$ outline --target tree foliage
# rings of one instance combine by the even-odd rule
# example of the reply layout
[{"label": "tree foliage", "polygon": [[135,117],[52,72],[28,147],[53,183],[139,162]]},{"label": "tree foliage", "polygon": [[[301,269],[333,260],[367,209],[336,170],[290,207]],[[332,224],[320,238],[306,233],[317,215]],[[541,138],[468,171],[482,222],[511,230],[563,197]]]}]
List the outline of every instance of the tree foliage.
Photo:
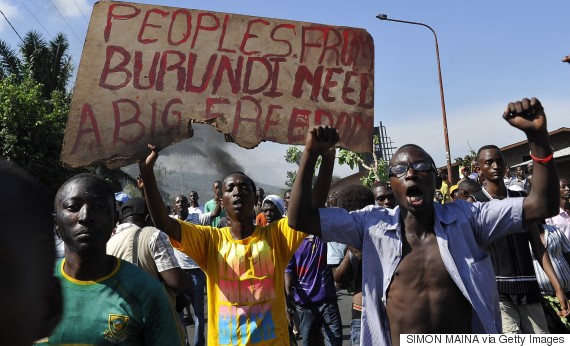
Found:
[{"label": "tree foliage", "polygon": [[[303,151],[298,148],[299,147],[292,146],[287,149],[285,156],[285,161],[299,166],[302,157]],[[296,178],[298,169],[294,171],[287,171],[286,174],[287,178],[286,178],[285,186],[292,188],[294,182]],[[317,169],[320,165],[321,161],[321,157],[319,157],[316,164]]]},{"label": "tree foliage", "polygon": [[68,52],[68,42],[64,35],[60,34],[47,43],[38,32],[31,31],[26,34],[24,41],[19,47],[20,55],[5,42],[0,39],[0,155],[24,168],[40,182],[52,197],[62,183],[75,174],[83,172],[90,172],[101,176],[108,181],[116,191],[121,190],[121,186],[135,180],[120,170],[111,170],[105,167],[86,167],[73,169],[62,164],[60,156],[70,103],[70,96],[66,89],[73,70]]},{"label": "tree foliage", "polygon": [[365,154],[358,153],[345,149],[340,149],[337,156],[339,164],[346,164],[352,169],[358,166],[363,167],[367,172],[365,176],[361,178],[361,183],[366,186],[370,187],[375,181],[387,181],[388,177],[388,167],[387,162],[382,159],[377,157],[375,153],[374,146],[379,145],[379,140],[378,136],[374,136],[373,142],[374,142],[372,153],[373,160],[370,165],[365,162]]},{"label": "tree foliage", "polygon": [[[377,158],[373,147],[372,153],[373,161],[371,164],[367,164],[365,160],[365,154],[356,153],[346,149],[340,149],[337,153],[337,160],[340,165],[348,165],[351,169],[360,166],[366,169],[367,173],[361,180],[362,184],[369,187],[376,181],[387,181],[388,177],[388,163],[382,159]],[[287,149],[285,156],[286,162],[298,165],[299,167],[303,151],[293,145]],[[297,170],[293,171],[287,171],[287,179],[285,183],[285,186],[292,187],[297,174]],[[379,140],[378,136],[374,136],[373,142],[375,146],[379,144]],[[315,167],[319,167],[321,163],[321,158],[320,156]],[[338,176],[333,176],[333,182],[340,179]],[[317,179],[313,176],[313,180]]]},{"label": "tree foliage", "polygon": [[119,170],[111,170],[105,167],[89,167],[74,169],[67,167],[61,162],[60,157],[70,100],[67,93],[54,91],[49,99],[45,99],[42,95],[42,86],[27,75],[20,83],[15,75],[0,80],[0,154],[25,169],[39,181],[46,189],[50,196],[54,196],[60,185],[73,175],[82,172],[89,172],[102,176],[118,191],[128,181],[134,180]]},{"label": "tree foliage", "polygon": [[57,35],[49,42],[45,40],[41,34],[35,31],[29,31],[24,37],[23,41],[19,46],[19,50],[21,57],[5,42],[0,39],[0,80],[12,75],[16,82],[21,82],[28,76],[35,81],[41,84],[41,93],[45,99],[49,99],[53,91],[65,92],[68,83],[72,75],[73,69],[71,58],[68,54],[69,44],[67,38],[61,33]]},{"label": "tree foliage", "polygon": [[69,172],[61,166],[59,159],[69,104],[68,96],[60,92],[54,92],[49,100],[42,96],[41,86],[29,77],[25,77],[20,84],[16,76],[10,76],[0,81],[0,148],[2,156],[20,165],[33,175],[39,178],[46,187],[53,189],[61,183],[62,176],[67,176]]}]

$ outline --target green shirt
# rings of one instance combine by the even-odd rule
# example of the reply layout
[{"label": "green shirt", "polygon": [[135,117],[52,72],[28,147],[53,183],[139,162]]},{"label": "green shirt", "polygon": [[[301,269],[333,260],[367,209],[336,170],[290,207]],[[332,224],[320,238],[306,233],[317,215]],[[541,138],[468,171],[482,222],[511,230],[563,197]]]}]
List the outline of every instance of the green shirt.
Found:
[{"label": "green shirt", "polygon": [[54,344],[61,345],[76,344],[93,345],[182,345],[183,341],[177,325],[177,318],[169,302],[163,285],[141,269],[125,261],[118,259],[114,269],[110,274],[96,281],[80,281],[72,278],[63,272],[64,258],[56,263],[55,275],[61,281],[64,304],[64,310],[62,320],[49,338],[41,340],[37,344],[44,345]]},{"label": "green shirt", "polygon": [[[207,202],[206,203],[204,207],[204,213],[211,212],[215,211],[216,206],[216,202],[212,199]],[[212,227],[218,227],[218,225],[221,219],[222,218],[226,216],[226,212],[222,209],[219,216],[216,217],[212,219],[211,224]]]}]

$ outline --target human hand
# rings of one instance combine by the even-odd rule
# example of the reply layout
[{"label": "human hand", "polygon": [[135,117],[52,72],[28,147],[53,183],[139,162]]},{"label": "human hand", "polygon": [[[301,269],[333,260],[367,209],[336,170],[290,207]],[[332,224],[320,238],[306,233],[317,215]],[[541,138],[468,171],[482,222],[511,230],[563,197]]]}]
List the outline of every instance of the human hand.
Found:
[{"label": "human hand", "polygon": [[570,63],[570,55],[566,56],[562,59],[562,62]]},{"label": "human hand", "polygon": [[547,133],[546,122],[546,116],[543,108],[539,100],[533,97],[531,100],[525,98],[519,101],[509,103],[502,117],[512,126],[519,129],[528,134],[533,133],[541,133],[539,132]]},{"label": "human hand", "polygon": [[559,316],[566,317],[570,315],[570,311],[568,307],[568,300],[564,292],[563,291],[559,291],[555,293],[561,305],[561,311],[557,312]]},{"label": "human hand", "polygon": [[348,250],[352,253],[354,257],[355,257],[359,260],[362,260],[362,252],[354,247],[349,245],[347,245]]},{"label": "human hand", "polygon": [[318,155],[322,155],[332,148],[334,148],[334,145],[340,140],[338,132],[336,128],[328,126],[316,126],[310,130],[307,134],[305,145],[305,150],[312,152]]},{"label": "human hand", "polygon": [[136,178],[137,182],[137,188],[141,191],[145,190],[144,189],[144,182],[140,174],[141,173],[139,173]]},{"label": "human hand", "polygon": [[148,148],[152,151],[150,153],[145,160],[140,160],[139,163],[139,170],[142,171],[149,170],[153,171],[152,170],[156,161],[158,157],[158,150],[156,146],[151,144],[148,144]]}]

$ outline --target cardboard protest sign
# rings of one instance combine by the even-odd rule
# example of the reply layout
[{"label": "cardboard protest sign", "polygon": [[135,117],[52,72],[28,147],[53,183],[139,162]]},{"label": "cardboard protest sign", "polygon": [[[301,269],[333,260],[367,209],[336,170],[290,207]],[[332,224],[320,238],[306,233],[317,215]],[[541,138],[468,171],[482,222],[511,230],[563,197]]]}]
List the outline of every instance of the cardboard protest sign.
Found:
[{"label": "cardboard protest sign", "polygon": [[80,63],[62,150],[62,160],[73,167],[103,163],[112,168],[132,163],[146,156],[148,142],[163,147],[191,136],[191,122],[209,123],[225,134],[226,138],[246,148],[253,148],[263,140],[302,145],[308,129],[314,125],[332,125],[338,128],[341,136],[340,146],[359,152],[371,152],[373,124],[373,74],[374,48],[372,38],[365,30],[291,21],[124,2],[98,2],[94,7]]}]

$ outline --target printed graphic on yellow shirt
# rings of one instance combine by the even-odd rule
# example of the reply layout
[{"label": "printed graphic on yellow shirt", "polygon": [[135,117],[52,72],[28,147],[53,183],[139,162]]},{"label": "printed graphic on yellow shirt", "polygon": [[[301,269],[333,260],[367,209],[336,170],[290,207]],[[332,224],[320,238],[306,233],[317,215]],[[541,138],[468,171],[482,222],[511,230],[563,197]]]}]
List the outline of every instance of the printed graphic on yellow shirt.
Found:
[{"label": "printed graphic on yellow shirt", "polygon": [[220,294],[218,327],[219,331],[219,337],[218,344],[222,345],[227,344],[240,345],[261,342],[275,338],[275,328],[271,312],[271,303],[275,297],[274,281],[275,265],[270,246],[265,240],[248,244],[238,244],[231,242],[225,242],[219,251],[219,284]]}]

